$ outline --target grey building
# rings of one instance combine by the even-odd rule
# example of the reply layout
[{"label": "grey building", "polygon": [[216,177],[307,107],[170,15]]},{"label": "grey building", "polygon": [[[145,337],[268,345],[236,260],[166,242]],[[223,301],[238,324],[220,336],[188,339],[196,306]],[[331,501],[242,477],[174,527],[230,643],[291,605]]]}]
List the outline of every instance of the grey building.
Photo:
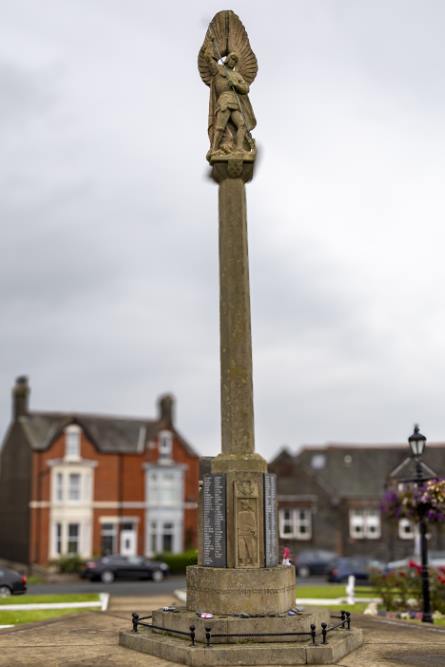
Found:
[{"label": "grey building", "polygon": [[[390,485],[397,484],[397,478],[411,477],[408,445],[369,445],[365,446],[337,444],[330,444],[325,446],[305,447],[296,455],[283,448],[269,465],[269,470],[278,474],[278,492],[280,545],[289,547],[294,557],[302,550],[312,548],[330,549],[341,555],[364,555],[387,561],[405,557],[414,554],[415,527],[403,518],[399,521],[382,516],[380,505],[385,489]],[[440,477],[445,477],[445,444],[428,444],[424,457],[425,464]],[[430,531],[430,549],[445,549],[445,531],[443,525],[434,525]]]}]

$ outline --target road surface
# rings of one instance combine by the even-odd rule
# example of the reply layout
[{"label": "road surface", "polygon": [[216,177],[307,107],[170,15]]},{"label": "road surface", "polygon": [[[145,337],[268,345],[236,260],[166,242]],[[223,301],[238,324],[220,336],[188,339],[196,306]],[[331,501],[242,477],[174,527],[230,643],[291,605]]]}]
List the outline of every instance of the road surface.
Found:
[{"label": "road surface", "polygon": [[51,594],[74,593],[97,593],[104,592],[112,594],[114,596],[157,596],[173,593],[176,589],[185,588],[185,576],[173,575],[158,583],[149,580],[127,581],[116,581],[110,584],[105,584],[101,582],[92,582],[81,579],[77,582],[70,581],[65,583],[54,583],[31,585],[28,588],[28,594]]}]

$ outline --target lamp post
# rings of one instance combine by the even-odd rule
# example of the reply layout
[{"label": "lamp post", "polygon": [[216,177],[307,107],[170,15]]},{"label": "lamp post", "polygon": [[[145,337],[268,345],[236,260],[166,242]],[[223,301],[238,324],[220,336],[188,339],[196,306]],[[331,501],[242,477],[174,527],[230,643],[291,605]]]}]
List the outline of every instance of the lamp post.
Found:
[{"label": "lamp post", "polygon": [[[421,569],[422,589],[423,605],[422,622],[427,623],[433,623],[430,595],[428,567],[428,548],[426,535],[427,531],[427,524],[424,512],[419,509],[419,525],[421,552]],[[426,444],[426,437],[420,433],[418,424],[416,424],[412,435],[407,439],[410,447],[412,456],[415,462],[416,477],[415,482],[419,489],[426,480],[423,474],[421,460]]]}]

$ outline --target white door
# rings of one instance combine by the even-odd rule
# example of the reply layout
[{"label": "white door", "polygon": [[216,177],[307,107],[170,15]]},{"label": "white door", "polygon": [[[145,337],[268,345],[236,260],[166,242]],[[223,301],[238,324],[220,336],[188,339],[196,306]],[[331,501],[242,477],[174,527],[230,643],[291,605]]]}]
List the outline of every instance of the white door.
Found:
[{"label": "white door", "polygon": [[120,538],[120,554],[124,556],[135,556],[137,544],[136,539],[136,532],[133,528],[132,530],[126,529],[121,531]]}]

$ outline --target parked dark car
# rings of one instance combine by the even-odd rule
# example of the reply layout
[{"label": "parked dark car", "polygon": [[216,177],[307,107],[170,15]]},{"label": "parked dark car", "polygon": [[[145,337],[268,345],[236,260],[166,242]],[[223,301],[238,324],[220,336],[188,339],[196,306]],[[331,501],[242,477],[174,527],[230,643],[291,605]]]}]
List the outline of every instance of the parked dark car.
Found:
[{"label": "parked dark car", "polygon": [[162,581],[169,573],[169,566],[165,563],[158,561],[151,561],[142,557],[134,556],[127,557],[118,555],[114,556],[108,556],[95,560],[90,560],[86,562],[85,567],[80,576],[92,580],[100,580],[105,583],[110,583],[117,579],[150,579],[157,582]]},{"label": "parked dark car", "polygon": [[299,551],[295,559],[295,565],[297,574],[303,578],[312,575],[322,575],[326,574],[327,569],[332,561],[336,558],[337,554],[329,550],[315,549]]},{"label": "parked dark car", "polygon": [[26,576],[22,575],[16,571],[5,568],[0,568],[0,597],[6,597],[15,594],[24,594],[27,589],[27,581]]},{"label": "parked dark car", "polygon": [[365,557],[337,557],[330,565],[327,572],[327,578],[329,582],[334,582],[338,583],[347,582],[349,576],[354,575],[357,583],[365,583],[369,581],[372,570],[383,570],[383,565],[379,561]]}]

